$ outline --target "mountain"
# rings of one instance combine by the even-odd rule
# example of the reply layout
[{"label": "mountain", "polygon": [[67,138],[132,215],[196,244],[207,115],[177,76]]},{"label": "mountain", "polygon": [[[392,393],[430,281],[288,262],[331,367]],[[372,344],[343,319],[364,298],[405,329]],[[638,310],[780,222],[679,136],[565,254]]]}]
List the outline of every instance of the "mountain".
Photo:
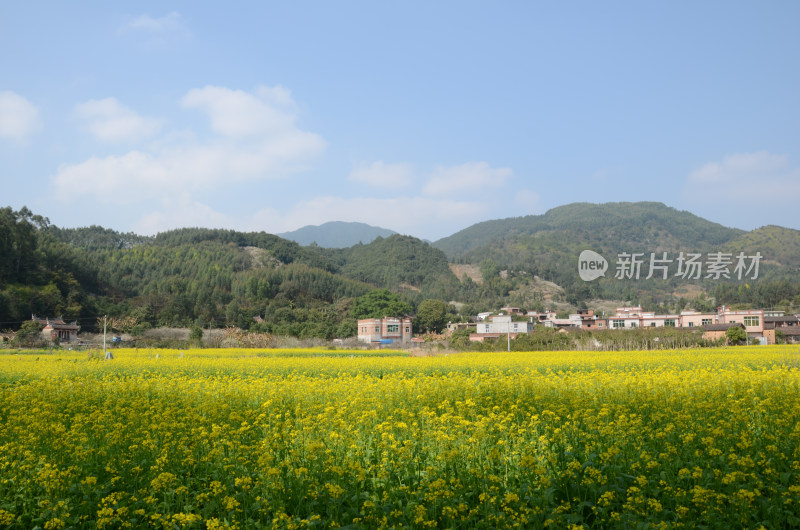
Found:
[{"label": "mountain", "polygon": [[458,284],[458,280],[449,268],[448,261],[444,253],[421,240],[410,236],[396,234],[386,238],[379,237],[367,245],[360,244],[342,249],[323,249],[319,251],[332,262],[340,274],[351,279],[392,289],[407,289],[415,292],[439,290],[444,286],[454,286]]},{"label": "mountain", "polygon": [[294,231],[277,234],[279,237],[297,242],[301,245],[307,246],[313,243],[324,248],[344,248],[363,243],[369,243],[379,237],[389,237],[397,232],[363,223],[334,221],[318,225],[308,225]]},{"label": "mountain", "polygon": [[544,214],[488,221],[479,223],[437,241],[432,245],[446,253],[449,259],[457,260],[478,249],[497,246],[512,240],[540,237],[548,238],[555,235],[566,238],[561,243],[590,243],[597,246],[624,249],[627,245],[629,249],[645,247],[657,252],[660,248],[672,250],[720,245],[744,233],[744,231],[726,227],[706,220],[686,211],[681,211],[657,202],[619,202],[602,204],[584,203],[574,203],[551,209]]},{"label": "mountain", "polygon": [[[773,281],[786,280],[797,286],[797,272],[800,265],[800,231],[776,227],[766,227],[749,232],[724,226],[657,202],[620,202],[603,204],[575,203],[555,208],[541,215],[495,220],[477,224],[433,243],[453,262],[480,265],[483,269],[504,271],[519,284],[524,283],[523,278],[537,276],[566,288],[567,300],[573,302],[597,298],[631,300],[638,299],[667,300],[681,292],[712,292],[725,282],[733,283],[731,279],[709,279],[703,274],[699,280],[688,280],[675,275],[677,265],[674,261],[681,252],[702,254],[705,261],[709,253],[721,252],[736,255],[742,251],[749,257],[760,251],[763,257],[758,277]],[[609,270],[604,277],[592,282],[585,282],[578,276],[577,261],[581,251],[592,250],[609,259]],[[640,279],[615,279],[615,260],[621,253],[642,253],[646,262]],[[659,278],[646,279],[651,254],[661,257],[665,251],[673,261],[667,279]]]},{"label": "mountain", "polygon": [[108,315],[142,331],[150,326],[213,327],[236,326],[282,335],[330,338],[352,336],[356,326],[351,311],[356,299],[375,289],[389,288],[402,293],[407,302],[416,303],[436,292],[445,297],[463,289],[449,269],[445,255],[421,240],[407,236],[393,235],[343,249],[328,249],[317,246],[305,246],[265,232],[246,233],[219,229],[189,228],[167,231],[152,237],[126,234],[97,226],[62,230],[27,210],[16,212],[6,207],[0,210],[0,315],[0,322],[16,328],[33,313],[79,321],[85,331],[94,328],[98,315]]}]

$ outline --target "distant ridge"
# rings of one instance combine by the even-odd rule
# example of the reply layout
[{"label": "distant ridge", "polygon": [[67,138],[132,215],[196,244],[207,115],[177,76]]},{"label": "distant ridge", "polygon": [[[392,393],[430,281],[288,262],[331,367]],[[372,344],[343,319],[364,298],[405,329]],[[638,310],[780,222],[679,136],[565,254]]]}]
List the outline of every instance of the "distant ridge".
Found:
[{"label": "distant ridge", "polygon": [[276,234],[280,237],[294,241],[301,245],[306,246],[314,243],[323,248],[346,248],[360,243],[367,244],[380,237],[388,237],[397,233],[391,230],[357,222],[349,222],[333,221],[318,225],[308,225],[294,231]]},{"label": "distant ridge", "polygon": [[445,252],[451,260],[472,256],[480,252],[493,254],[506,244],[518,249],[520,240],[529,243],[535,240],[538,251],[561,250],[566,246],[593,248],[605,248],[616,252],[635,248],[653,250],[678,250],[685,247],[696,250],[713,250],[742,235],[745,231],[726,227],[699,217],[687,211],[681,211],[658,202],[613,202],[604,204],[572,203],[554,208],[543,214],[494,220],[478,223],[433,243],[433,246]]}]

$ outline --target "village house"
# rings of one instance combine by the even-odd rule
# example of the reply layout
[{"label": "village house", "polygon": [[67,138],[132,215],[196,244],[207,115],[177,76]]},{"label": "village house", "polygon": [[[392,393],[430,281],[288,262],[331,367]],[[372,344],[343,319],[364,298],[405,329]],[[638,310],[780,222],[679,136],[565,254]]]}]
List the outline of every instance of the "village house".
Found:
[{"label": "village house", "polygon": [[680,315],[657,315],[652,312],[646,312],[642,314],[640,321],[640,327],[648,328],[657,327],[680,327],[681,324],[680,319]]},{"label": "village house", "polygon": [[717,323],[717,313],[703,313],[691,310],[686,311],[681,311],[680,316],[680,327],[686,328],[695,327],[701,327],[711,325]]},{"label": "village house", "polygon": [[529,321],[513,321],[512,315],[496,315],[490,317],[488,322],[482,322],[477,324],[477,333],[506,333],[510,332],[517,333],[526,333],[532,331],[533,327],[533,323]]},{"label": "village house", "polygon": [[606,319],[600,318],[596,315],[594,309],[579,309],[577,312],[581,322],[581,328],[589,330],[602,330],[606,329],[607,322]]},{"label": "village house", "polygon": [[785,316],[773,316],[767,315],[767,312],[765,310],[764,317],[764,325],[770,324],[774,325],[778,329],[790,327],[800,327],[800,320],[797,316],[793,315]]},{"label": "village house", "polygon": [[482,341],[487,338],[494,338],[510,335],[512,339],[521,333],[528,333],[532,331],[534,324],[530,321],[513,321],[512,315],[496,315],[489,317],[489,322],[485,321],[477,323],[476,332],[470,334],[469,341]]},{"label": "village house", "polygon": [[410,318],[406,317],[402,318],[396,317],[382,317],[384,318],[358,319],[358,340],[367,344],[380,345],[393,344],[397,343],[401,344],[410,343],[412,340],[412,322]]},{"label": "village house", "polygon": [[791,326],[789,327],[781,328],[776,328],[776,331],[780,329],[785,339],[786,343],[791,343],[795,344],[800,343],[800,326]]},{"label": "village house", "polygon": [[784,316],[782,312],[770,312],[764,311],[764,335],[767,339],[768,344],[775,344],[779,335],[782,335],[783,339],[788,343],[793,343],[800,342],[800,319],[794,315]]},{"label": "village house", "polygon": [[541,322],[545,327],[561,329],[580,329],[582,326],[582,317],[578,314],[570,314],[567,319],[550,318]]},{"label": "village house", "polygon": [[763,337],[764,325],[764,311],[761,309],[739,310],[731,310],[722,305],[718,310],[718,323],[722,324],[729,323],[739,323],[743,325],[749,337]]},{"label": "village house", "polygon": [[556,318],[557,313],[548,309],[543,312],[532,311],[528,311],[525,316],[532,318],[534,322],[545,322],[543,321]]},{"label": "village house", "polygon": [[608,318],[608,329],[630,329],[640,327],[641,322],[642,310],[641,306],[635,306],[631,307],[617,307],[614,315]]},{"label": "village house", "polygon": [[71,324],[66,323],[62,317],[50,318],[42,318],[32,315],[32,320],[43,325],[42,334],[47,340],[60,342],[60,343],[77,341],[77,334],[81,327],[75,321]]},{"label": "village house", "polygon": [[475,330],[478,325],[474,322],[449,322],[447,325],[447,333],[450,334],[454,333],[455,331],[468,330]]}]

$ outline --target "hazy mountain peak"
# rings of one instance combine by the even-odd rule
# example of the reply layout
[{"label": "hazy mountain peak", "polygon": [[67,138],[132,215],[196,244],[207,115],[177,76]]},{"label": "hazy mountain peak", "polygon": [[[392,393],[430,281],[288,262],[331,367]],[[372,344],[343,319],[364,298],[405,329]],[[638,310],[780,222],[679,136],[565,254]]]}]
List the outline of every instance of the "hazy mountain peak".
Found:
[{"label": "hazy mountain peak", "polygon": [[356,222],[331,221],[320,225],[308,225],[294,231],[276,234],[280,237],[294,241],[302,245],[309,245],[315,242],[319,247],[332,248],[345,248],[362,243],[367,244],[379,237],[387,237],[397,233],[388,229],[372,226],[364,223]]}]

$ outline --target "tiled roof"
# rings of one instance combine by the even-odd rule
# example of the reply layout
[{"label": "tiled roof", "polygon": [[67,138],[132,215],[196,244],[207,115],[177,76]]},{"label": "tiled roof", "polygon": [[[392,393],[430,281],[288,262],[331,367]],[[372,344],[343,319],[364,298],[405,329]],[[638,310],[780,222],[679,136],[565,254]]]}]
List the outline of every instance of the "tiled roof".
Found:
[{"label": "tiled roof", "polygon": [[790,323],[797,324],[799,319],[795,316],[782,316],[778,317],[764,316],[764,323],[786,324]]}]

